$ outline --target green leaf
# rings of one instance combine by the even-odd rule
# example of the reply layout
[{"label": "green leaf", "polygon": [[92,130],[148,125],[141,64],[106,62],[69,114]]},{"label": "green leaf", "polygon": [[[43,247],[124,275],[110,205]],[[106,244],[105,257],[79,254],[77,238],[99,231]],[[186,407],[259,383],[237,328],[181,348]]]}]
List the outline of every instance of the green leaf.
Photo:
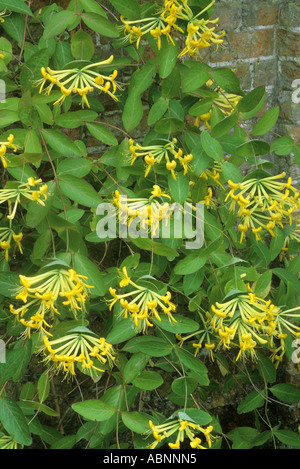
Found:
[{"label": "green leaf", "polygon": [[85,122],[85,120],[93,120],[97,118],[97,113],[93,111],[87,110],[81,110],[77,111],[69,112],[61,114],[55,119],[55,123],[61,127],[70,128],[68,129],[76,128],[82,126]]},{"label": "green leaf", "polygon": [[32,13],[30,9],[24,0],[7,0],[3,1],[1,0],[0,3],[0,10],[7,10],[26,15],[32,16]]},{"label": "green leaf", "polygon": [[19,275],[17,273],[13,272],[0,272],[0,295],[2,295],[9,298],[15,298],[16,294],[16,292],[20,287]]},{"label": "green leaf", "polygon": [[60,449],[64,450],[73,448],[73,447],[76,443],[77,442],[76,435],[68,435],[66,436],[61,438],[57,441],[52,444],[50,448],[52,450],[60,450]]},{"label": "green leaf", "polygon": [[174,201],[180,204],[183,204],[186,200],[189,194],[190,189],[188,176],[183,173],[184,172],[179,172],[176,176],[176,182],[173,178],[169,173],[168,180],[168,184],[171,196]]},{"label": "green leaf", "polygon": [[200,100],[192,106],[191,107],[189,110],[189,114],[192,116],[200,116],[210,111],[211,108],[213,103],[213,99],[209,98],[205,99],[202,99]]},{"label": "green leaf", "polygon": [[161,242],[146,238],[130,238],[131,242],[136,245],[140,249],[149,251],[153,251],[153,253],[158,255],[160,256],[164,256],[174,258],[172,257],[177,257],[178,255],[177,251],[171,247],[161,243]]},{"label": "green leaf", "polygon": [[215,138],[218,138],[223,136],[227,134],[234,126],[238,120],[238,114],[234,112],[231,115],[226,117],[220,121],[212,128],[211,132],[211,136]]},{"label": "green leaf", "polygon": [[148,116],[148,125],[151,126],[157,122],[164,115],[168,108],[169,104],[169,99],[162,96],[151,106]]},{"label": "green leaf", "polygon": [[22,405],[27,407],[30,408],[37,410],[38,412],[42,412],[49,416],[53,417],[57,417],[59,416],[58,412],[52,409],[48,406],[39,402],[35,401],[26,400],[22,400]]},{"label": "green leaf", "polygon": [[163,384],[164,380],[160,374],[154,371],[142,371],[132,382],[132,384],[140,389],[145,390],[149,390],[147,391],[153,390],[159,387]]},{"label": "green leaf", "polygon": [[74,253],[74,266],[77,272],[81,275],[88,277],[86,281],[87,285],[93,286],[90,291],[92,296],[103,296],[105,293],[105,289],[104,284],[103,277],[95,264],[89,259],[83,255],[78,253]]},{"label": "green leaf", "polygon": [[206,70],[207,68],[206,64],[199,63],[187,70],[183,70],[182,75],[182,93],[188,93],[197,89],[201,87],[209,80],[209,76]]},{"label": "green leaf", "polygon": [[17,441],[21,444],[26,446],[30,445],[32,441],[30,433],[27,422],[23,413],[21,409],[17,403],[12,399],[8,397],[0,397],[0,421],[3,426],[8,433],[10,435]]},{"label": "green leaf", "polygon": [[237,111],[243,113],[248,113],[256,109],[257,107],[257,103],[260,103],[265,97],[265,86],[261,86],[254,89],[240,100],[236,108]]},{"label": "green leaf", "polygon": [[103,16],[99,14],[92,12],[87,12],[80,14],[83,21],[91,30],[101,34],[101,35],[112,38],[118,38],[119,34],[114,24],[112,23]]},{"label": "green leaf", "polygon": [[216,161],[224,161],[224,152],[220,143],[210,135],[207,131],[203,131],[201,134],[201,142],[204,150],[208,156],[212,158]]},{"label": "green leaf", "polygon": [[19,121],[19,116],[18,112],[11,110],[1,109],[0,112],[0,128],[6,127],[15,122]]},{"label": "green leaf", "polygon": [[191,394],[194,392],[198,384],[197,380],[196,380],[192,378],[183,376],[183,377],[178,378],[173,381],[171,387],[173,392],[178,395],[183,396]]},{"label": "green leaf", "polygon": [[273,108],[266,112],[266,113],[256,124],[251,132],[251,134],[255,136],[264,135],[270,130],[273,128],[277,121],[279,114],[279,108],[278,106]]},{"label": "green leaf", "polygon": [[65,156],[82,156],[82,152],[66,135],[61,132],[57,130],[51,129],[42,129],[41,132],[45,140],[50,146],[52,149]]},{"label": "green leaf", "polygon": [[76,15],[73,11],[69,10],[62,10],[52,16],[50,20],[45,27],[43,35],[43,39],[47,40],[51,38],[60,34],[71,25],[76,17]]},{"label": "green leaf", "polygon": [[300,438],[299,434],[296,433],[289,430],[275,430],[274,433],[276,437],[277,437],[279,441],[286,445],[295,447],[300,448]]},{"label": "green leaf", "polygon": [[296,291],[300,291],[300,282],[297,278],[297,277],[292,274],[285,269],[281,268],[274,268],[276,269],[272,269],[272,272],[278,277],[286,283],[291,282],[294,286],[296,290]]},{"label": "green leaf", "polygon": [[118,141],[115,136],[105,125],[98,123],[95,122],[91,123],[87,122],[86,124],[87,128],[92,135],[100,141],[106,144],[111,146],[118,145]]},{"label": "green leaf", "polygon": [[221,167],[222,172],[226,180],[228,181],[229,179],[235,183],[242,182],[242,176],[240,172],[236,166],[229,162],[224,162]]},{"label": "green leaf", "polygon": [[10,15],[6,17],[4,23],[1,24],[1,28],[11,37],[15,40],[16,40],[20,48],[24,37],[25,22],[25,18],[22,14],[18,13],[11,13]]},{"label": "green leaf", "polygon": [[276,154],[280,156],[285,155],[289,155],[293,150],[294,142],[292,138],[288,137],[280,137],[280,138],[273,142],[271,146],[271,152],[275,152]]},{"label": "green leaf", "polygon": [[184,122],[176,118],[164,118],[157,122],[154,128],[154,130],[158,133],[165,134],[169,136],[170,135],[174,133],[177,133],[182,131],[184,127]]},{"label": "green leaf", "polygon": [[246,156],[263,155],[268,154],[270,151],[270,146],[267,142],[260,140],[253,140],[255,139],[248,141],[237,147],[236,151],[238,155],[242,156]]},{"label": "green leaf", "polygon": [[82,30],[78,30],[71,38],[71,51],[74,58],[80,60],[91,60],[94,54],[94,43],[91,35],[86,32]]},{"label": "green leaf", "polygon": [[167,342],[163,339],[159,337],[144,336],[134,337],[131,342],[134,341],[134,346],[135,344],[136,349],[143,353],[152,357],[157,357],[169,355],[173,349],[173,345]]},{"label": "green leaf", "polygon": [[198,358],[194,357],[194,355],[187,351],[183,349],[178,347],[176,353],[180,361],[184,366],[186,371],[190,370],[191,372],[195,372],[199,383],[204,386],[209,384],[208,371],[206,367],[202,361]]},{"label": "green leaf", "polygon": [[159,66],[159,74],[162,79],[164,79],[168,77],[176,64],[177,60],[178,51],[178,47],[176,41],[174,44],[166,38],[163,38],[159,58],[160,59]]},{"label": "green leaf", "polygon": [[251,449],[253,446],[252,442],[258,435],[259,434],[257,430],[253,428],[249,427],[238,427],[233,430],[226,435],[233,440],[232,449]]},{"label": "green leaf", "polygon": [[188,420],[191,420],[197,424],[201,426],[207,425],[212,421],[212,417],[206,412],[202,410],[194,408],[188,408],[184,410],[185,417],[184,418],[183,413],[180,409],[178,412],[178,416]]},{"label": "green leaf", "polygon": [[153,319],[153,322],[162,329],[174,334],[178,334],[189,333],[194,332],[198,330],[199,326],[197,322],[189,318],[182,316],[173,314],[173,318],[177,321],[171,323],[168,317],[162,316],[160,322],[157,318]]},{"label": "green leaf", "polygon": [[211,78],[222,88],[227,92],[243,96],[244,94],[240,87],[240,83],[239,80],[231,69],[225,68],[218,68],[216,69],[210,69],[209,73]]},{"label": "green leaf", "polygon": [[265,398],[262,392],[257,391],[253,391],[245,397],[245,399],[238,405],[237,410],[238,414],[241,414],[253,411],[255,409],[263,406],[265,402]]},{"label": "green leaf", "polygon": [[96,0],[79,0],[79,3],[82,7],[84,11],[97,13],[105,17],[106,17],[106,13]]},{"label": "green leaf", "polygon": [[103,201],[92,185],[83,179],[72,175],[66,174],[62,174],[59,178],[59,185],[63,193],[72,200],[84,206],[95,208]]},{"label": "green leaf", "polygon": [[110,2],[116,10],[130,20],[133,20],[139,17],[139,11],[140,9],[139,4],[137,0],[110,0]]},{"label": "green leaf", "polygon": [[297,387],[291,384],[287,383],[281,383],[275,385],[270,388],[269,389],[275,397],[286,403],[295,403],[300,401],[300,389]]},{"label": "green leaf", "polygon": [[257,351],[258,361],[258,370],[260,374],[267,383],[271,383],[275,381],[276,379],[276,369],[272,361],[267,357],[258,352]]},{"label": "green leaf", "polygon": [[13,349],[6,350],[6,361],[2,365],[0,362],[0,385],[2,386],[8,379],[13,378],[13,382],[17,382],[21,380],[26,369],[29,363],[31,356],[31,342],[29,339],[22,347],[22,342],[15,345]]},{"label": "green leaf", "polygon": [[41,403],[46,400],[49,394],[50,388],[50,382],[48,369],[41,374],[41,375],[38,380],[37,386],[39,398],[40,403]]},{"label": "green leaf", "polygon": [[68,158],[66,159],[62,159],[59,163],[57,168],[57,172],[58,176],[66,174],[72,175],[81,178],[85,176],[89,173],[92,168],[92,163],[90,160],[83,158],[74,159],[72,158]]},{"label": "green leaf", "polygon": [[107,420],[115,414],[116,409],[113,405],[108,403],[101,400],[88,400],[72,404],[72,409],[83,417],[88,420],[101,422]]},{"label": "green leaf", "polygon": [[107,342],[112,344],[113,345],[118,344],[124,342],[133,337],[136,335],[136,329],[134,323],[129,319],[124,319],[117,323],[109,333],[106,338]]},{"label": "green leaf", "polygon": [[127,412],[123,411],[121,415],[122,420],[125,426],[134,432],[140,434],[142,434],[149,430],[149,415],[145,413],[137,412]]},{"label": "green leaf", "polygon": [[130,132],[135,129],[140,122],[142,118],[143,114],[143,107],[139,92],[132,90],[127,99],[124,108],[122,117],[124,126],[127,132]]},{"label": "green leaf", "polygon": [[149,360],[150,356],[143,354],[145,353],[137,353],[132,356],[128,361],[125,366],[123,372],[123,379],[126,384],[132,383],[135,378],[140,374],[147,364]]},{"label": "green leaf", "polygon": [[187,275],[195,273],[203,267],[206,261],[206,257],[202,256],[202,257],[198,256],[194,253],[191,253],[186,256],[178,262],[175,266],[174,270],[175,274],[180,275]]}]

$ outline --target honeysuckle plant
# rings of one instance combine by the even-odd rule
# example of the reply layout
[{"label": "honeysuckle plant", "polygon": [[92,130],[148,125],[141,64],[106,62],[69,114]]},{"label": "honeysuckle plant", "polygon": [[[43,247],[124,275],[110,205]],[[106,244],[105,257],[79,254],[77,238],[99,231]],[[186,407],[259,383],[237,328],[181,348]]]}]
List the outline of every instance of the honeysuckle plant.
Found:
[{"label": "honeysuckle plant", "polygon": [[[297,346],[300,339],[299,266],[299,223],[300,191],[288,170],[278,172],[269,155],[289,156],[300,164],[300,147],[291,137],[277,135],[278,107],[270,108],[263,85],[246,92],[232,68],[207,65],[203,53],[225,47],[226,31],[214,11],[214,0],[110,0],[103,5],[93,0],[71,0],[66,8],[55,2],[35,9],[32,1],[12,0],[0,14],[0,78],[6,93],[0,104],[0,335],[0,449],[44,448],[141,449],[155,451],[160,449],[283,448],[300,446],[300,438],[287,406],[293,407],[299,400],[299,389],[289,381],[289,375],[299,373]],[[228,401],[232,422],[220,404]]]}]

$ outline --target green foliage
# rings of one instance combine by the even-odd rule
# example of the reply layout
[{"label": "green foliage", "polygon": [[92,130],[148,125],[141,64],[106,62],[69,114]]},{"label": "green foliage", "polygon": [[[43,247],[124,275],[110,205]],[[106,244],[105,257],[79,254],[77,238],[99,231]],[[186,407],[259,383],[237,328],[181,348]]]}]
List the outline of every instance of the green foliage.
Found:
[{"label": "green foliage", "polygon": [[[34,11],[22,0],[1,1],[0,74],[7,90],[6,100],[0,103],[0,163],[1,167],[0,218],[0,331],[6,347],[4,363],[0,362],[0,447],[37,448],[37,441],[50,449],[95,448],[179,448],[181,443],[196,448],[300,448],[300,438],[287,410],[299,402],[299,388],[287,381],[286,364],[299,373],[293,352],[300,332],[299,321],[299,194],[288,174],[276,175],[269,155],[288,156],[300,162],[299,147],[292,138],[273,133],[279,116],[279,107],[262,111],[267,99],[264,85],[245,93],[232,68],[212,68],[201,61],[201,48],[222,43],[223,31],[212,32],[213,3],[208,0],[181,3],[187,16],[181,17],[174,2],[161,4],[131,0],[111,0],[105,7],[94,0],[71,1],[66,9],[55,3]],[[192,239],[199,221],[203,243],[189,249],[187,242]],[[227,417],[227,405],[234,394],[235,416]],[[193,215],[191,225],[183,224],[179,214],[187,215],[190,209]],[[151,202],[174,208],[157,214]],[[71,420],[72,435],[63,430],[66,417]],[[156,409],[154,396],[164,399],[163,410]],[[115,210],[107,214],[98,209],[104,202]],[[278,421],[278,407],[287,413],[287,421]],[[121,235],[125,213],[127,217],[125,237]],[[112,221],[117,232],[113,234],[106,229]],[[201,204],[203,214],[194,211],[196,204]],[[138,236],[146,225],[146,236]],[[126,195],[126,210],[121,199]]]}]

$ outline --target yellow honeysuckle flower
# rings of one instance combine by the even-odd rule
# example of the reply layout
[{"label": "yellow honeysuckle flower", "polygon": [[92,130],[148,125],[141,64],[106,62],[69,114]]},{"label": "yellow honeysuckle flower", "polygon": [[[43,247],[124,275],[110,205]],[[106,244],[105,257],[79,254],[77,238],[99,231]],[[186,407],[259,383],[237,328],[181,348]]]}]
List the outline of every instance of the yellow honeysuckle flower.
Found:
[{"label": "yellow honeysuckle flower", "polygon": [[147,286],[140,285],[132,281],[132,279],[128,276],[126,267],[123,267],[122,272],[122,279],[119,284],[121,289],[128,287],[130,287],[128,292],[117,294],[115,289],[111,288],[108,290],[113,298],[114,299],[108,300],[110,311],[118,301],[122,308],[120,313],[125,318],[130,317],[133,321],[136,327],[140,330],[146,331],[148,327],[153,327],[152,320],[155,317],[158,321],[162,321],[160,315],[163,313],[167,315],[171,323],[176,322],[171,312],[176,310],[176,306],[171,301],[171,295],[170,291],[163,295],[151,289]]},{"label": "yellow honeysuckle flower", "polygon": [[176,440],[175,442],[168,442],[168,446],[172,449],[180,449],[180,445],[187,437],[190,441],[190,446],[194,449],[205,449],[205,447],[200,444],[201,442],[200,438],[194,435],[201,433],[205,436],[209,449],[211,447],[212,439],[211,433],[213,430],[213,426],[209,426],[205,428],[191,421],[179,419],[173,420],[168,419],[165,423],[155,426],[151,420],[149,422],[150,430],[145,433],[148,436],[152,435],[156,441],[149,445],[149,449],[154,449],[158,443],[168,438],[177,433]]},{"label": "yellow honeysuckle flower", "polygon": [[57,372],[62,371],[69,375],[75,375],[75,365],[80,363],[82,371],[86,370],[93,376],[95,371],[102,373],[106,371],[104,366],[107,362],[111,365],[115,358],[112,345],[106,342],[104,338],[99,338],[87,329],[83,331],[70,331],[68,334],[56,339],[50,339],[44,334],[43,339],[44,345],[40,351],[47,355],[43,362],[49,363],[53,363]]},{"label": "yellow honeysuckle flower", "polygon": [[121,223],[130,226],[133,220],[138,218],[143,229],[148,228],[151,232],[154,237],[158,233],[160,221],[164,220],[166,227],[171,218],[174,208],[164,201],[165,198],[169,199],[172,198],[157,185],[154,185],[149,198],[144,197],[134,198],[121,195],[117,189],[113,196],[113,202],[116,206],[119,219]]},{"label": "yellow honeysuckle flower", "polygon": [[241,233],[240,243],[242,242],[247,232],[251,230],[257,240],[260,240],[260,235],[264,232],[268,232],[271,236],[275,237],[274,228],[277,226],[283,228],[284,225],[291,224],[293,220],[292,215],[299,209],[300,205],[299,193],[291,184],[291,178],[286,182],[281,182],[277,180],[285,177],[285,172],[274,176],[271,176],[247,179],[240,183],[235,183],[228,181],[230,188],[225,200],[232,199],[230,210],[234,211],[238,206],[238,215],[241,221],[238,228]]},{"label": "yellow honeysuckle flower", "polygon": [[9,134],[9,135],[5,141],[0,141],[0,157],[3,167],[6,169],[8,165],[8,161],[9,161],[6,155],[7,148],[12,148],[14,152],[17,151],[18,147],[13,143],[14,139],[14,135],[13,134]]},{"label": "yellow honeysuckle flower", "polygon": [[160,165],[163,161],[167,170],[171,172],[172,176],[176,180],[175,168],[178,166],[176,160],[178,160],[186,175],[189,168],[189,164],[193,158],[193,154],[183,155],[182,149],[177,147],[177,140],[175,137],[172,141],[168,140],[164,140],[161,144],[158,144],[143,146],[131,139],[129,141],[129,151],[126,155],[129,159],[132,166],[137,158],[143,158],[146,164],[145,175],[146,178],[150,171],[155,165]]},{"label": "yellow honeysuckle flower", "polygon": [[[72,94],[79,94],[82,98],[82,107],[86,106],[90,108],[87,95],[95,90],[98,90],[107,94],[115,100],[119,100],[115,95],[118,88],[121,89],[121,85],[115,81],[118,72],[115,70],[108,76],[99,73],[95,70],[110,64],[114,58],[113,54],[109,58],[100,62],[89,64],[81,68],[74,68],[63,70],[53,70],[47,66],[47,70],[42,66],[41,71],[43,78],[37,81],[37,86],[40,86],[39,93],[45,92],[49,95],[54,85],[58,86],[62,95],[54,104],[55,105],[59,103],[62,104],[66,97]],[[50,83],[44,90],[44,87],[48,80]]]},{"label": "yellow honeysuckle flower", "polygon": [[[218,333],[219,342],[218,347],[222,346],[226,349],[239,347],[239,351],[236,360],[242,358],[246,360],[250,354],[252,360],[256,358],[255,348],[259,345],[267,345],[272,352],[274,356],[285,350],[285,341],[288,333],[295,337],[300,331],[300,327],[292,323],[289,319],[298,318],[300,314],[295,314],[300,308],[298,307],[285,311],[272,304],[271,300],[267,300],[257,297],[254,292],[248,290],[248,293],[243,293],[236,295],[231,299],[223,303],[216,303],[210,307],[213,314],[211,318],[211,326],[214,331]],[[274,339],[281,341],[279,346],[274,349]]]},{"label": "yellow honeysuckle flower", "polygon": [[12,241],[14,241],[18,248],[20,253],[23,254],[23,252],[21,242],[23,238],[23,234],[21,233],[16,234],[11,227],[3,227],[1,228],[0,229],[0,246],[5,252],[5,257],[6,261],[8,261],[9,249],[10,251]]},{"label": "yellow honeysuckle flower", "polygon": [[[44,206],[45,205],[44,201],[48,199],[46,193],[48,189],[46,184],[41,185],[42,181],[41,179],[37,179],[29,178],[27,183],[19,183],[16,188],[0,189],[0,204],[1,204],[7,201],[9,208],[9,215],[6,217],[10,220],[13,220],[16,214],[17,207],[20,202],[22,196],[23,197],[29,200],[35,200],[40,204]],[[31,188],[37,186],[35,191]]]},{"label": "yellow honeysuckle flower", "polygon": [[43,273],[30,277],[19,275],[21,286],[16,293],[16,300],[21,300],[24,305],[17,307],[10,304],[10,312],[15,315],[17,320],[23,324],[26,328],[26,333],[30,336],[31,331],[39,331],[50,336],[48,329],[52,327],[50,323],[56,314],[60,314],[59,309],[61,305],[67,306],[76,318],[79,311],[83,316],[86,312],[85,303],[91,287],[85,283],[87,277],[80,275],[73,269],[59,268],[61,269],[51,269]]}]

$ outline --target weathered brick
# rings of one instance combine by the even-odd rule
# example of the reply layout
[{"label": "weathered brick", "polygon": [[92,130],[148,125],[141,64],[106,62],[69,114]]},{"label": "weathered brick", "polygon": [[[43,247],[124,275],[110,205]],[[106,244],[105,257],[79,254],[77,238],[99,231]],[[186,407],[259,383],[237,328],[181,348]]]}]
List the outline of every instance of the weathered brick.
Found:
[{"label": "weathered brick", "polygon": [[293,27],[299,27],[300,9],[300,5],[299,1],[295,1],[297,2],[283,2],[283,3],[280,8],[279,17],[279,25],[287,29]]},{"label": "weathered brick", "polygon": [[242,16],[243,18],[243,26],[246,27],[262,26],[269,25],[273,25],[277,23],[278,11],[278,0],[261,0],[257,2],[253,1],[245,2],[243,4]]},{"label": "weathered brick", "polygon": [[233,31],[229,33],[229,40],[231,56],[231,60],[239,58],[257,58],[261,56],[269,56],[273,55],[274,47],[274,33],[273,29],[262,29],[258,30],[251,30],[236,32]]},{"label": "weathered brick", "polygon": [[276,42],[277,46],[277,50],[278,56],[289,57],[299,57],[299,51],[300,33],[290,31],[280,28],[277,31]]},{"label": "weathered brick", "polygon": [[272,58],[272,60],[264,61],[259,61],[253,64],[253,73],[254,77],[253,84],[254,87],[266,85],[264,86],[273,86],[277,83],[278,77],[277,73],[278,69],[278,63],[276,58]]}]

